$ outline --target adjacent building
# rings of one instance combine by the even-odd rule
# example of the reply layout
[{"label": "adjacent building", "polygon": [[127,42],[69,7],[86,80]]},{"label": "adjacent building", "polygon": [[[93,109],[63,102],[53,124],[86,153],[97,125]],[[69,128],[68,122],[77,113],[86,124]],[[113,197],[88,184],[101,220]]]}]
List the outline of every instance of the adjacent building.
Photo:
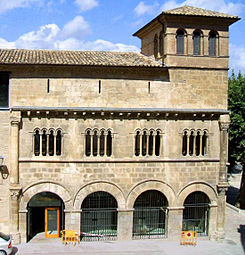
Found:
[{"label": "adjacent building", "polygon": [[0,153],[2,160],[0,183],[0,229],[4,232],[12,232],[15,243],[30,241],[37,233],[44,232],[47,238],[57,237],[62,229],[73,229],[88,235],[83,239],[111,239],[126,240],[140,238],[179,238],[181,230],[197,230],[200,235],[205,235],[211,238],[222,238],[224,234],[225,206],[227,184],[227,144],[229,121],[229,114],[227,108],[227,86],[229,26],[238,20],[239,17],[188,6],[163,12],[133,35],[141,39],[141,53],[5,49],[0,49]]}]

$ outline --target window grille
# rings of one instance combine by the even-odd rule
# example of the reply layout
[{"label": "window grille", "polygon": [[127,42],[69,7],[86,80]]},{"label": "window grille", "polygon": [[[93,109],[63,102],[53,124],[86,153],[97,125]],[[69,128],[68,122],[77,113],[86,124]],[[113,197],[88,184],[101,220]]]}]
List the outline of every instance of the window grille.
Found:
[{"label": "window grille", "polygon": [[154,190],[144,191],[141,195],[139,195],[135,202],[134,206],[133,225],[133,239],[156,238],[160,238],[165,237],[166,223],[165,225],[166,219],[166,209],[168,205],[167,199],[161,192]]},{"label": "window grille", "polygon": [[90,156],[96,157],[99,156],[103,157],[105,155],[109,157],[112,155],[112,132],[109,130],[105,132],[104,130],[87,130],[85,134],[85,155],[89,157]]},{"label": "window grille", "polygon": [[177,54],[184,54],[184,38],[185,34],[183,30],[179,29],[178,31],[177,29],[177,36],[176,34],[177,44]]},{"label": "window grille", "polygon": [[55,131],[53,130],[48,130],[50,131],[45,130],[41,131],[37,129],[34,133],[33,138],[34,136],[34,155],[37,156],[41,156],[39,155],[46,156],[52,156],[57,155],[57,156],[61,155],[61,143],[62,137],[61,130],[58,130],[56,136],[55,135]]},{"label": "window grille", "polygon": [[87,196],[83,202],[81,207],[82,211],[81,216],[81,233],[84,233],[84,236],[82,240],[86,241],[99,240],[115,240],[117,235],[117,201],[113,196],[106,192],[98,191],[100,192],[95,192]]},{"label": "window grille", "polygon": [[209,209],[209,205],[210,201],[206,194],[202,192],[193,192],[186,198],[184,203],[183,220],[182,227],[183,231],[197,231],[198,234],[202,236],[208,235],[208,227]]}]

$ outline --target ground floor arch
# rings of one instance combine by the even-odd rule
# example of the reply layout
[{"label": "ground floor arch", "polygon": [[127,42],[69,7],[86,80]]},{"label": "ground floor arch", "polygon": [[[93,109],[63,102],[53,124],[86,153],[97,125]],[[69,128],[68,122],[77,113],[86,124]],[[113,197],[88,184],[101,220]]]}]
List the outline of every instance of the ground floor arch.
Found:
[{"label": "ground floor arch", "polygon": [[148,238],[158,238],[165,237],[166,233],[166,214],[167,210],[168,202],[164,194],[157,190],[147,190],[140,194],[135,201],[134,205],[133,222],[133,239]]},{"label": "ground floor arch", "polygon": [[117,211],[118,205],[116,200],[110,193],[103,191],[98,191],[92,193],[85,198],[82,203],[81,208],[82,212],[81,213],[81,222],[80,227],[81,225],[82,240],[86,241],[87,240],[112,240],[116,239],[117,235]]},{"label": "ground floor arch", "polygon": [[198,235],[208,235],[209,223],[209,208],[210,201],[208,197],[204,192],[196,191],[188,195],[184,202],[183,219],[182,229],[185,231],[197,231]]},{"label": "ground floor arch", "polygon": [[31,240],[35,236],[40,233],[44,234],[46,238],[59,237],[61,231],[64,227],[64,203],[60,197],[54,193],[50,192],[40,192],[31,198],[27,205],[27,217],[26,221],[27,231],[27,241]]}]

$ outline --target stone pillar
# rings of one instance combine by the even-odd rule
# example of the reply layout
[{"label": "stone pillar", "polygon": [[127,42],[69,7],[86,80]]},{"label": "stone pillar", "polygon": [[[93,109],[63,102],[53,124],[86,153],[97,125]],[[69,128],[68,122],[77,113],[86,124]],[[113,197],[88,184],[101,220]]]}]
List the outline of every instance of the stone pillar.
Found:
[{"label": "stone pillar", "polygon": [[10,233],[12,234],[13,238],[13,243],[16,244],[20,243],[19,222],[19,199],[21,192],[21,188],[19,184],[19,129],[21,118],[21,113],[19,112],[13,112],[11,113],[10,122],[11,122],[10,145],[9,156],[10,154],[10,189],[9,187],[10,193],[10,205],[9,209],[10,219]]},{"label": "stone pillar", "polygon": [[17,186],[15,187],[11,186],[13,187],[10,187],[10,226],[10,232],[12,235],[14,244],[19,244],[21,240],[20,241],[19,224],[19,198],[21,189],[18,187]]},{"label": "stone pillar", "polygon": [[65,214],[65,229],[71,230],[75,230],[78,233],[80,233],[81,214],[82,210],[64,210]]},{"label": "stone pillar", "polygon": [[209,237],[211,240],[215,240],[216,238],[216,231],[217,215],[217,210],[218,206],[216,202],[217,201],[211,201],[211,203],[209,205],[209,222],[208,231]]},{"label": "stone pillar", "polygon": [[134,209],[118,209],[118,226],[117,228],[118,240],[122,241],[126,240],[130,240],[132,239],[133,223],[133,215]]},{"label": "stone pillar", "polygon": [[226,197],[226,192],[229,185],[227,179],[227,170],[228,148],[228,129],[230,121],[229,115],[222,115],[219,120],[220,132],[220,163],[219,176],[219,180],[217,185],[218,197],[217,223],[216,234],[217,238],[224,238],[225,234],[224,229],[225,223],[225,219]]},{"label": "stone pillar", "polygon": [[23,243],[27,242],[27,218],[28,210],[19,210],[19,229],[21,241]]},{"label": "stone pillar", "polygon": [[11,124],[10,144],[10,149],[9,153],[10,157],[10,183],[15,185],[19,183],[19,127],[21,119],[21,113],[19,112],[13,112],[12,111],[10,120]]},{"label": "stone pillar", "polygon": [[182,229],[183,213],[184,207],[168,207],[167,210],[168,210],[167,219],[167,227],[166,225],[167,235],[168,239],[173,240],[179,240]]}]

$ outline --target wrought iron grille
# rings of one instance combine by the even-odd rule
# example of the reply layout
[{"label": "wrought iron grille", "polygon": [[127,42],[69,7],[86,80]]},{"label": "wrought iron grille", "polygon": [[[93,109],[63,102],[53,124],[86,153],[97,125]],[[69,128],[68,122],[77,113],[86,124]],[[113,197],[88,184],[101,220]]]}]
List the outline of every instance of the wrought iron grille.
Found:
[{"label": "wrought iron grille", "polygon": [[147,191],[141,194],[137,199],[134,206],[133,229],[133,239],[156,238],[160,238],[165,237],[166,233],[165,234],[166,224],[166,214],[167,200],[163,194],[158,191],[152,190],[151,191]]},{"label": "wrought iron grille", "polygon": [[197,233],[201,236],[209,235],[208,234],[208,230],[209,208],[209,200],[207,196],[204,193],[200,192],[195,192],[191,194],[186,198],[184,205],[185,208],[183,214],[183,225],[182,227],[183,231],[197,231]]},{"label": "wrought iron grille", "polygon": [[110,240],[115,240],[117,236],[117,203],[114,197],[109,194],[110,193],[104,192],[95,192],[88,196],[84,201],[82,205],[81,224],[82,241],[89,241]]}]

